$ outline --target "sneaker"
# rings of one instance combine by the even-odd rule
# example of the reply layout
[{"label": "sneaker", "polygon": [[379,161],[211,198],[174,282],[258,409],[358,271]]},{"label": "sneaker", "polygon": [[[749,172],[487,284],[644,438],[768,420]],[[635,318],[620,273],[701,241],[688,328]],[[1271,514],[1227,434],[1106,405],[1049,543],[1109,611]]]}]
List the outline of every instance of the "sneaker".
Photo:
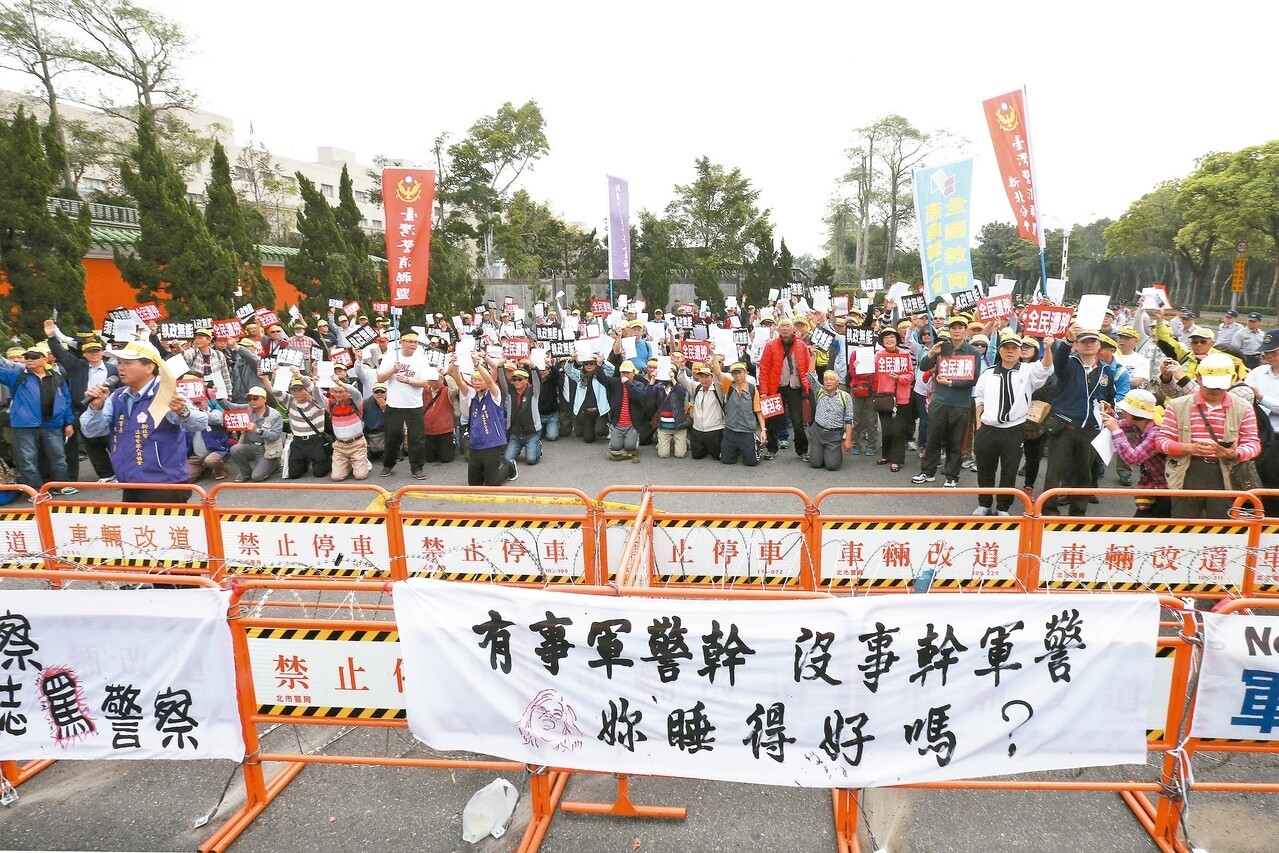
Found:
[{"label": "sneaker", "polygon": [[907,441],[907,449],[911,451],[916,451],[919,449],[917,443],[913,440]]},{"label": "sneaker", "polygon": [[779,439],[779,447],[783,449],[787,448],[789,445],[789,441],[786,439]]},{"label": "sneaker", "polygon": [[1009,516],[1009,512],[1001,510],[999,510],[994,513],[995,516],[1002,516],[1006,517]]},{"label": "sneaker", "polygon": [[765,461],[770,461],[775,459],[775,454],[770,451],[765,451],[760,458]]},{"label": "sneaker", "polygon": [[98,479],[98,483],[114,483],[119,482],[115,476],[111,476]]},{"label": "sneaker", "polygon": [[971,458],[966,458],[962,461],[961,466],[962,468],[968,470],[975,470],[976,466],[975,459]]},{"label": "sneaker", "polygon": [[81,491],[77,488],[71,487],[64,487],[58,490],[58,494],[65,496],[69,496],[77,494]]},{"label": "sneaker", "polygon": [[1028,500],[1033,501],[1035,497],[1036,491],[1033,486],[1025,486],[1021,489],[1025,494]]},{"label": "sneaker", "polygon": [[518,467],[515,460],[511,460],[509,463],[510,467],[510,472],[507,478],[507,481],[513,481],[517,479],[518,475]]},{"label": "sneaker", "polygon": [[1093,505],[1099,504],[1099,498],[1095,495],[1090,495],[1088,500],[1089,504],[1095,504]]},{"label": "sneaker", "polygon": [[413,478],[420,481],[425,480],[427,477],[424,469],[418,469],[412,472]]},{"label": "sneaker", "polygon": [[243,475],[235,476],[234,483],[243,483],[248,482],[248,477]]},{"label": "sneaker", "polygon": [[807,452],[801,456],[803,462],[808,463],[810,460],[810,456]]},{"label": "sneaker", "polygon": [[973,516],[988,516],[996,513],[991,508],[982,506],[978,506],[972,513]]},{"label": "sneaker", "polygon": [[380,474],[381,477],[389,477],[393,473],[393,469],[385,467],[381,469]]},{"label": "sneaker", "polygon": [[958,480],[949,478],[944,482],[944,488],[958,488]]},{"label": "sneaker", "polygon": [[911,483],[919,484],[931,482],[935,482],[937,476],[926,474],[921,472],[911,478]]},{"label": "sneaker", "polygon": [[1119,484],[1124,487],[1130,487],[1132,483],[1131,477],[1126,475],[1120,475],[1118,479]]}]

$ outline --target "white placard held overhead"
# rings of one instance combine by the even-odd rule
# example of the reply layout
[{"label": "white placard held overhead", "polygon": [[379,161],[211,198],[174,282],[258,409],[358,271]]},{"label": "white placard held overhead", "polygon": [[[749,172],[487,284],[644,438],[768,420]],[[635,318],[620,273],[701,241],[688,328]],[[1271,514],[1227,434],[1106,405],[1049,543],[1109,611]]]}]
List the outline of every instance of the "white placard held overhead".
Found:
[{"label": "white placard held overhead", "polygon": [[287,367],[277,367],[273,377],[272,390],[283,394],[287,394],[289,386],[293,378],[293,373],[291,368]]},{"label": "white placard held overhead", "polygon": [[1044,295],[1051,301],[1057,304],[1061,304],[1064,302],[1065,286],[1065,281],[1061,279],[1051,278],[1045,279],[1045,288]]},{"label": "white placard held overhead", "polygon": [[637,354],[636,338],[627,336],[620,339],[621,349],[623,357],[628,360],[633,360]]},{"label": "white placard held overhead", "polygon": [[713,337],[712,341],[714,353],[723,356],[726,362],[730,363],[737,359],[737,347],[734,341],[732,329],[712,328]]},{"label": "white placard held overhead", "polygon": [[180,355],[173,355],[165,360],[165,365],[176,380],[191,369],[190,365],[186,361],[184,357]]},{"label": "white placard held overhead", "polygon": [[594,357],[597,351],[599,338],[582,338],[574,341],[574,345],[576,360],[580,363],[584,363],[594,361]]},{"label": "white placard held overhead", "polygon": [[1084,294],[1080,299],[1076,314],[1076,324],[1082,329],[1099,330],[1104,320],[1106,309],[1108,305],[1108,296],[1104,294]]},{"label": "white placard held overhead", "polygon": [[547,352],[545,348],[538,347],[530,350],[529,359],[535,369],[542,370],[546,368],[547,364]]}]

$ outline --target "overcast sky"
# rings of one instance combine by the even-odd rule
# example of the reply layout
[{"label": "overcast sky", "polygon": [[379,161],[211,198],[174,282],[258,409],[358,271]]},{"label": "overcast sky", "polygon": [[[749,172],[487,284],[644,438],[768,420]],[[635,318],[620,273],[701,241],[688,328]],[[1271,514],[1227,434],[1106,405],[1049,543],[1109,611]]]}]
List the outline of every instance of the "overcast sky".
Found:
[{"label": "overcast sky", "polygon": [[987,220],[1012,221],[995,168],[980,101],[1026,85],[1039,193],[1044,212],[1068,224],[1115,216],[1162,179],[1186,175],[1207,150],[1232,150],[1277,137],[1272,40],[1279,14],[1273,3],[1224,0],[1201,6],[1118,0],[1050,4],[993,2],[838,3],[664,2],[365,2],[324,4],[261,0],[134,0],[177,21],[194,41],[183,75],[204,109],[232,117],[238,143],[246,142],[251,119],[258,139],[278,154],[314,160],[316,146],[351,149],[363,163],[380,153],[429,165],[431,140],[442,131],[461,136],[478,117],[535,98],[545,115],[550,151],[523,184],[568,220],[601,226],[606,214],[605,173],[629,179],[633,222],[639,209],[662,210],[675,184],[690,182],[697,156],[743,170],[793,253],[824,253],[824,210],[848,164],[844,156],[855,129],[894,111],[924,130],[946,129],[969,140],[960,155],[975,156],[974,231]]}]

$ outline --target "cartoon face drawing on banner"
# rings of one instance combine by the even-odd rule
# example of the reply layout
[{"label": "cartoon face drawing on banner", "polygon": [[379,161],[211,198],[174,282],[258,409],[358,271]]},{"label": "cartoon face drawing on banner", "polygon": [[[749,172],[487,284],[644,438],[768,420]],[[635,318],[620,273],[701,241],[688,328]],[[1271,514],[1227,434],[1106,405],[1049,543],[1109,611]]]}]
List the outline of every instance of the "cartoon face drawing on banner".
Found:
[{"label": "cartoon face drawing on banner", "polygon": [[546,746],[557,752],[573,752],[583,745],[583,735],[577,724],[577,714],[558,691],[548,688],[539,692],[530,703],[518,724],[518,728],[524,743],[536,749]]}]

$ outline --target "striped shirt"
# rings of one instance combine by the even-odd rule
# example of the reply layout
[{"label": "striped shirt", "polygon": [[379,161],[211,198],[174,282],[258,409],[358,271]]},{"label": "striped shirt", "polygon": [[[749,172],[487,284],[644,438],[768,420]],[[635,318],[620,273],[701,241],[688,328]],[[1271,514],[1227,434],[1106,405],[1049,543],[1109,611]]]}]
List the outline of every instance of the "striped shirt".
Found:
[{"label": "striped shirt", "polygon": [[854,420],[852,399],[851,395],[838,389],[833,393],[829,392],[822,386],[815,391],[814,421],[820,428],[828,430],[841,429],[847,425],[852,425]]},{"label": "striped shirt", "polygon": [[[1208,426],[1210,424],[1217,437],[1224,440],[1226,431],[1226,406],[1241,406],[1241,419],[1235,445],[1238,452],[1237,461],[1246,461],[1257,457],[1261,450],[1255,415],[1251,407],[1232,394],[1227,393],[1221,404],[1215,405],[1208,403],[1197,392],[1189,409],[1189,443],[1214,441]],[[1175,405],[1169,405],[1164,414],[1157,441],[1158,450],[1168,456],[1185,456]],[[1198,406],[1203,408],[1203,417],[1199,411]]]}]

